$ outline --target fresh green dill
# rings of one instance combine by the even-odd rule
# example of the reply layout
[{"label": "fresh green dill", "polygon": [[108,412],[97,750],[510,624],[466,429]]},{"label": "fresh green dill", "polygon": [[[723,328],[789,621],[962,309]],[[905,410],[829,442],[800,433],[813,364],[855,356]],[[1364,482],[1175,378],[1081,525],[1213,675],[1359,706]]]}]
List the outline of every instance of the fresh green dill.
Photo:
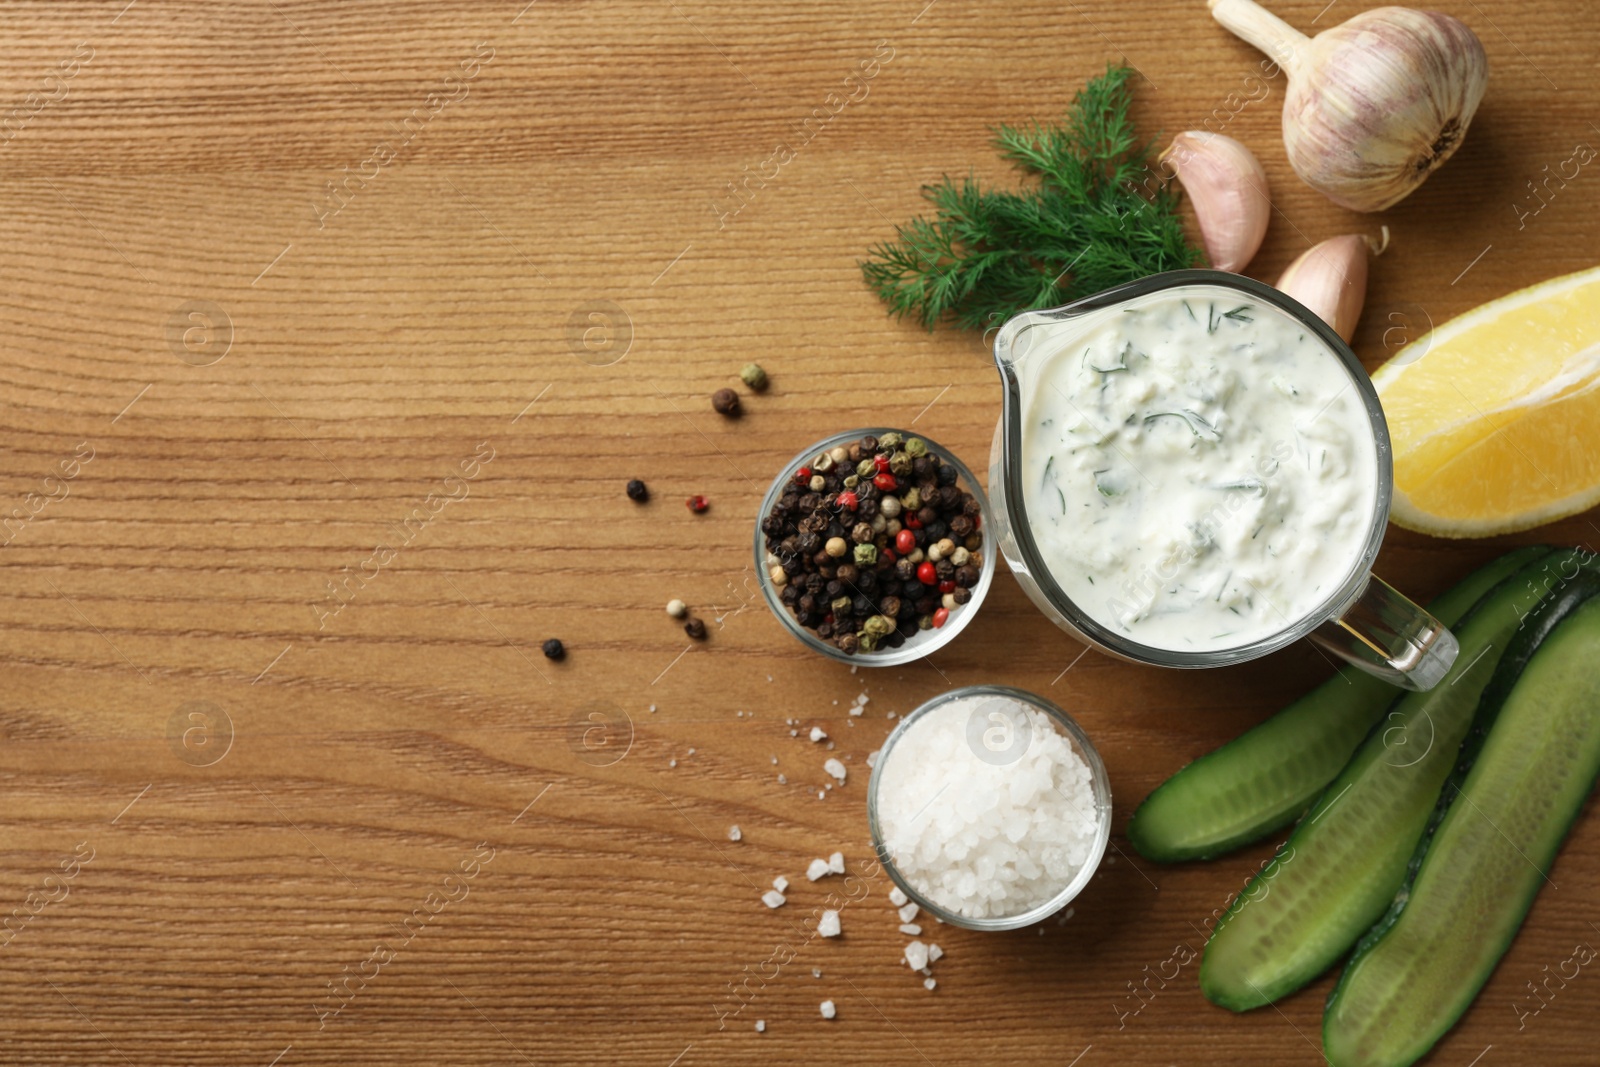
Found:
[{"label": "fresh green dill", "polygon": [[1061,123],[997,128],[994,141],[1001,155],[1037,181],[1015,192],[983,188],[971,175],[958,183],[947,176],[921,190],[935,212],[898,227],[896,239],[875,245],[861,267],[865,278],[896,317],[910,317],[930,329],[943,318],[965,328],[984,329],[1026,309],[1059,305],[1150,274],[1196,265],[1201,258],[1184,237],[1175,191],[1159,177],[1150,159],[1152,143],[1139,141],[1128,114],[1132,103],[1131,68],[1112,66],[1081,89]]},{"label": "fresh green dill", "polygon": [[1253,318],[1242,313],[1252,309],[1252,305],[1242,305],[1234,309],[1225,313],[1223,317],[1232,320],[1247,323],[1252,322]]}]

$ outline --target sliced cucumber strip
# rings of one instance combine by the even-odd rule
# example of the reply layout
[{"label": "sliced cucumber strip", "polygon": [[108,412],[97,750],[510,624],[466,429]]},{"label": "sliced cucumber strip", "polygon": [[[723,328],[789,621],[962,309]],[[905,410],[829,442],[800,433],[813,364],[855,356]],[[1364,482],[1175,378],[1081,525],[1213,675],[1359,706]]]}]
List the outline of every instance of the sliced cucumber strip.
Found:
[{"label": "sliced cucumber strip", "polygon": [[[1270,862],[1238,896],[1218,924],[1205,949],[1199,976],[1202,992],[1216,1004],[1238,1011],[1260,1007],[1296,990],[1333,965],[1382,914],[1406,875],[1407,863],[1429,819],[1497,661],[1522,620],[1548,591],[1543,580],[1547,559],[1530,562],[1483,597],[1454,630],[1461,648],[1456,664],[1434,690],[1404,694],[1372,731]],[[1548,558],[1566,563],[1572,552]]]},{"label": "sliced cucumber strip", "polygon": [[[1159,863],[1211,858],[1265,837],[1289,824],[1304,811],[1341,768],[1401,690],[1353,667],[1345,667],[1317,688],[1235,740],[1185,766],[1149,795],[1128,823],[1126,834],[1139,853]],[[1477,570],[1429,605],[1429,612],[1451,627],[1490,589],[1527,564],[1554,551],[1547,546],[1529,546],[1514,551]]]},{"label": "sliced cucumber strip", "polygon": [[1421,1058],[1466,1010],[1504,954],[1547,876],[1561,843],[1593,787],[1600,764],[1600,619],[1600,581],[1586,574],[1542,604],[1506,654],[1484,695],[1459,763],[1441,796],[1433,831],[1422,839],[1411,866],[1411,877],[1388,912],[1361,943],[1328,1002],[1324,1023],[1324,1049],[1334,1067],[1403,1067]]}]

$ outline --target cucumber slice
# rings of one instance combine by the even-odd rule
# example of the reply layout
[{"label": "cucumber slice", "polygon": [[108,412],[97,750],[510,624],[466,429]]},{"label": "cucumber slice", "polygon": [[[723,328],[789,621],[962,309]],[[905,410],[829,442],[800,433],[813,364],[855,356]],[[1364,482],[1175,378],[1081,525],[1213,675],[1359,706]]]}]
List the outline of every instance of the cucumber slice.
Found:
[{"label": "cucumber slice", "polygon": [[[1135,812],[1125,831],[1140,854],[1159,863],[1212,858],[1271,834],[1294,821],[1348,761],[1353,751],[1402,690],[1353,667],[1345,667],[1317,688],[1231,742],[1185,766],[1152,792]],[[1488,591],[1522,566],[1555,550],[1537,545],[1516,549],[1476,571],[1429,604],[1429,612],[1451,627]]]},{"label": "cucumber slice", "polygon": [[1461,648],[1455,666],[1432,691],[1405,693],[1377,725],[1264,869],[1242,891],[1218,923],[1204,951],[1199,977],[1202,992],[1213,1002],[1239,1012],[1263,1006],[1309,983],[1342,956],[1385,910],[1405,877],[1408,861],[1427,824],[1501,651],[1549,587],[1540,576],[1560,574],[1562,564],[1578,573],[1572,552],[1531,562],[1490,591],[1454,629]]},{"label": "cucumber slice", "polygon": [[1411,878],[1383,919],[1362,941],[1328,1002],[1324,1023],[1324,1050],[1335,1067],[1403,1067],[1422,1057],[1470,1005],[1510,944],[1547,875],[1561,843],[1593,787],[1600,763],[1600,673],[1593,669],[1600,650],[1600,580],[1587,573],[1543,603],[1508,650],[1486,691],[1459,763],[1441,797],[1432,832],[1423,838],[1411,865]]}]

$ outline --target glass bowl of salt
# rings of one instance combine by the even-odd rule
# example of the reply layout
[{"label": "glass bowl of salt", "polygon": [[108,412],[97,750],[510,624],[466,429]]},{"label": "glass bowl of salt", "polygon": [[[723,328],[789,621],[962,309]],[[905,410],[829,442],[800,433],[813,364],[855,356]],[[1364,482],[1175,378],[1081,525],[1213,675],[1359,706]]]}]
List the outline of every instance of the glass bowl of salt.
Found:
[{"label": "glass bowl of salt", "polygon": [[1011,930],[1031,925],[1063,909],[1092,879],[1109,842],[1112,801],[1105,766],[1086,734],[1064,710],[1035,694],[1002,685],[978,685],[954,689],[922,704],[895,727],[880,751],[868,788],[869,822],[880,863],[908,899],[944,923],[973,930]]}]

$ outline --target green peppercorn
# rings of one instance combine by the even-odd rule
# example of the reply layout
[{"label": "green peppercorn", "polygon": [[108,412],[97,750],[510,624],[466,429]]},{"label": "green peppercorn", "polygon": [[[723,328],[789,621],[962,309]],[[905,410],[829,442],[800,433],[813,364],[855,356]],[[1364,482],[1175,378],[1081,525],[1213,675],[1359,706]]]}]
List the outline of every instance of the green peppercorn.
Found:
[{"label": "green peppercorn", "polygon": [[878,558],[878,548],[874,543],[856,544],[854,551],[854,560],[857,565],[868,566],[876,565]]},{"label": "green peppercorn", "polygon": [[761,366],[753,362],[745,365],[740,372],[740,377],[743,382],[754,391],[760,392],[765,390],[769,383],[768,376]]},{"label": "green peppercorn", "polygon": [[870,633],[862,632],[854,635],[856,639],[856,646],[858,651],[863,652],[871,652],[877,649],[879,641],[878,637]]},{"label": "green peppercorn", "polygon": [[886,636],[895,629],[895,621],[882,614],[868,617],[863,625],[863,632],[876,637],[882,637]]},{"label": "green peppercorn", "polygon": [[861,478],[871,478],[876,470],[876,465],[872,459],[863,459],[857,464],[856,473]]},{"label": "green peppercorn", "polygon": [[832,600],[830,604],[830,608],[836,616],[842,616],[849,612],[852,602],[852,598],[848,596],[841,596]]},{"label": "green peppercorn", "polygon": [[885,434],[878,439],[878,443],[880,450],[891,451],[898,447],[902,444],[903,439],[902,435],[897,432],[892,431]]},{"label": "green peppercorn", "polygon": [[905,445],[905,451],[913,458],[921,457],[927,455],[928,451],[926,442],[919,438],[913,437],[906,440]]},{"label": "green peppercorn", "polygon": [[918,511],[922,506],[922,500],[919,488],[913,485],[901,499],[904,508],[910,511]]},{"label": "green peppercorn", "polygon": [[904,477],[911,472],[913,461],[911,456],[902,450],[891,454],[889,461],[890,471],[898,477]]}]

